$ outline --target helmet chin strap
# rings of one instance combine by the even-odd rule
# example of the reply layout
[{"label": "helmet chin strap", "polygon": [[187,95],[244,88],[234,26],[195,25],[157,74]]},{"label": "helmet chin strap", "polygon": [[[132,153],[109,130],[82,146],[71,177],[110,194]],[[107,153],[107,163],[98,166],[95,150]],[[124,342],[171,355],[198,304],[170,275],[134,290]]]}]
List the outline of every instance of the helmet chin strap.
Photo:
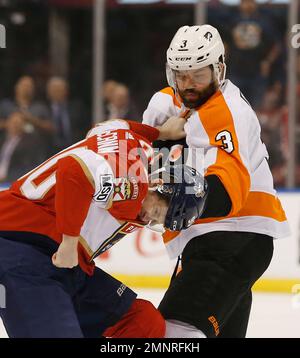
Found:
[{"label": "helmet chin strap", "polygon": [[[214,73],[220,87],[222,86],[225,80],[226,74],[226,64],[221,62],[217,63],[219,64],[215,64],[213,65],[214,69]],[[223,70],[222,68],[221,70],[217,67],[220,66],[223,65]]]}]

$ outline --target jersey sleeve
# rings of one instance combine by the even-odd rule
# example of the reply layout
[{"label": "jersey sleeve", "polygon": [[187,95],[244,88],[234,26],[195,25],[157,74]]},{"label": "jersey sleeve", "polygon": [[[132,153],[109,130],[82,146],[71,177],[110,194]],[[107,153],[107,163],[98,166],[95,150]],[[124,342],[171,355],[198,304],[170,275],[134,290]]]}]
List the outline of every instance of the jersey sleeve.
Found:
[{"label": "jersey sleeve", "polygon": [[55,198],[56,220],[57,229],[60,233],[72,236],[79,236],[81,228],[85,220],[95,191],[93,178],[89,175],[75,158],[71,156],[58,160],[56,175],[56,193]]},{"label": "jersey sleeve", "polygon": [[135,133],[145,138],[150,142],[152,142],[158,139],[160,132],[159,134],[159,130],[149,125],[143,124],[141,123],[128,120],[129,121],[127,121],[130,127],[130,131],[131,130]]},{"label": "jersey sleeve", "polygon": [[[154,127],[162,125],[168,118],[172,116],[178,114],[174,110],[174,104],[176,107],[176,100],[173,91],[170,87],[168,87],[154,94],[151,99],[146,109],[143,114],[143,123]],[[178,103],[178,111],[180,110],[180,106]]]}]

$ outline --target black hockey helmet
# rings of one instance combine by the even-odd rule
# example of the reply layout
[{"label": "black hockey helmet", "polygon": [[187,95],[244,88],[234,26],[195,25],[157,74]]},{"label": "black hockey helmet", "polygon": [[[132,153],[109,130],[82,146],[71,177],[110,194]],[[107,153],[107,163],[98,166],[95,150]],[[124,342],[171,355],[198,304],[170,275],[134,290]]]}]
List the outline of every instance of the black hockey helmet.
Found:
[{"label": "black hockey helmet", "polygon": [[160,169],[153,175],[162,178],[163,184],[157,186],[157,191],[168,199],[169,204],[164,225],[165,228],[173,231],[178,231],[186,229],[192,225],[201,215],[205,208],[206,199],[208,194],[208,186],[204,177],[195,169],[187,165],[169,165]]}]

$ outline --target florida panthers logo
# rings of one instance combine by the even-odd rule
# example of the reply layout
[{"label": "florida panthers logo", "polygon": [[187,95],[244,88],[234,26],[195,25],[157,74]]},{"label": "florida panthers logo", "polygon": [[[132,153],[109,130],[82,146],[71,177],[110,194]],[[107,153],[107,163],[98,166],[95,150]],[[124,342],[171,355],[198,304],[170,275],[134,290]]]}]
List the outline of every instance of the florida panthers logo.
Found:
[{"label": "florida panthers logo", "polygon": [[131,188],[130,181],[127,179],[129,178],[120,177],[122,178],[116,178],[114,184],[114,193],[113,200],[115,201],[119,201],[126,200],[130,199],[131,195]]}]

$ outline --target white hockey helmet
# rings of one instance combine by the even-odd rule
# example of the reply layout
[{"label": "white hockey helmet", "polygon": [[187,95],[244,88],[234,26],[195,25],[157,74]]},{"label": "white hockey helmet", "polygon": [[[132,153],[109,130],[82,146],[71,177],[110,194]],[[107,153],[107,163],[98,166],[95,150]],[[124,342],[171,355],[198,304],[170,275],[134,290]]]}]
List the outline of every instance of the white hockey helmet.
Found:
[{"label": "white hockey helmet", "polygon": [[[225,51],[223,42],[217,29],[210,25],[205,24],[200,26],[184,26],[179,29],[173,38],[167,52],[167,61],[166,70],[168,83],[171,87],[176,88],[175,76],[173,71],[182,71],[199,69],[207,66],[212,65],[214,69],[215,76],[219,83],[221,85],[225,78],[226,68],[224,59],[225,55]],[[223,74],[220,66],[220,62],[224,65]]]}]

